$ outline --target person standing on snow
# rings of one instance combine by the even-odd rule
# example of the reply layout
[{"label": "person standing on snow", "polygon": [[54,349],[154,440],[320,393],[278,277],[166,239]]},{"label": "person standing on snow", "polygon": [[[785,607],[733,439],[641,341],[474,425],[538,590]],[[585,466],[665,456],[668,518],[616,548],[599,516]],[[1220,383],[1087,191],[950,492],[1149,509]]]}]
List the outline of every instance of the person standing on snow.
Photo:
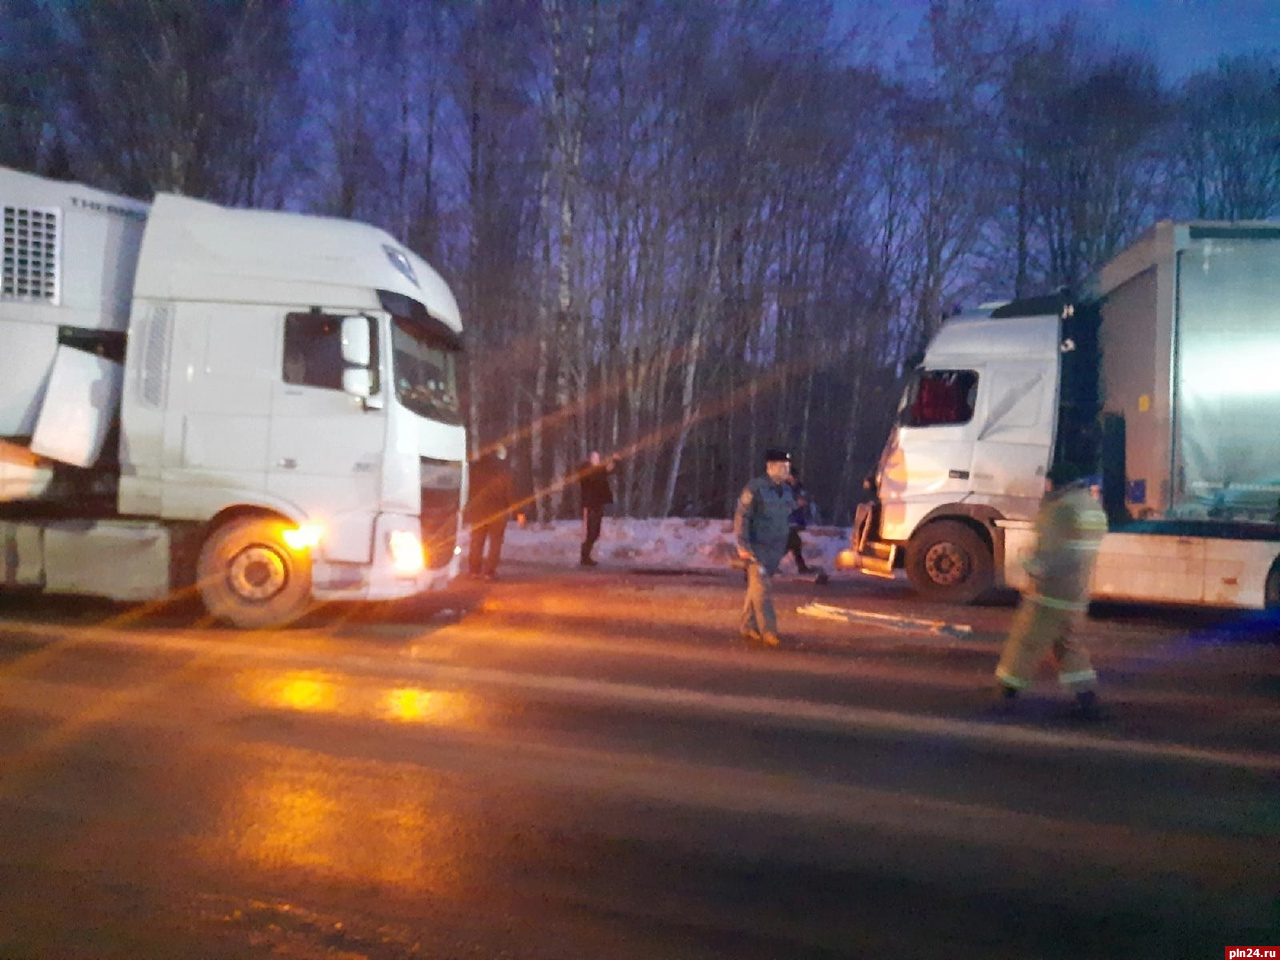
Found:
[{"label": "person standing on snow", "polygon": [[603,462],[599,451],[592,451],[587,462],[583,463],[579,469],[580,498],[584,525],[584,537],[580,551],[580,566],[596,566],[597,562],[592,556],[593,549],[600,536],[604,508],[614,502],[609,477],[617,468],[617,457],[611,457],[607,462]]},{"label": "person standing on snow", "polygon": [[747,587],[739,625],[743,639],[762,642],[770,646],[779,646],[775,610],[772,598],[772,580],[787,549],[791,515],[796,509],[796,502],[788,482],[791,464],[789,452],[778,448],[769,448],[765,454],[765,475],[752,479],[741,492],[735,513],[734,528],[739,560],[747,565]]},{"label": "person standing on snow", "polygon": [[1069,462],[1053,465],[1046,475],[1046,493],[1036,517],[1037,544],[1033,556],[1024,563],[1031,581],[1013,621],[996,670],[998,697],[1007,706],[1029,685],[1037,665],[1047,657],[1054,661],[1060,683],[1075,694],[1074,714],[1085,719],[1098,718],[1096,676],[1087,651],[1072,638],[1072,630],[1087,608],[1091,576],[1099,547],[1108,523],[1092,489],[1080,480],[1080,471]]},{"label": "person standing on snow", "polygon": [[[472,464],[469,477],[469,492],[463,518],[470,526],[470,548],[468,558],[468,571],[471,576],[491,579],[496,576],[509,516],[515,503],[514,482],[505,445],[499,444],[496,448]],[[488,546],[487,561],[485,557],[486,541]]]}]

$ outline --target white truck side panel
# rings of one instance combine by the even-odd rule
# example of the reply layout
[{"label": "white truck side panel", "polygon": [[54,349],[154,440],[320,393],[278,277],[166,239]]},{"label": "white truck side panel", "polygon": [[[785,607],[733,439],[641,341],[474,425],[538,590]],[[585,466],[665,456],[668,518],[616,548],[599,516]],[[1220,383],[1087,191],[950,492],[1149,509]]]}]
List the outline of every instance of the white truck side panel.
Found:
[{"label": "white truck side panel", "polygon": [[0,304],[0,436],[15,437],[28,437],[34,432],[54,356],[57,349],[58,330],[56,326],[20,322],[4,319],[6,304]]},{"label": "white truck side panel", "polygon": [[133,280],[148,208],[146,204],[72,183],[54,181],[0,166],[0,243],[4,244],[0,264],[0,436],[25,437],[33,433],[57,347],[59,326],[123,333],[127,328]]},{"label": "white truck side panel", "polygon": [[103,596],[117,601],[141,601],[165,598],[170,591],[169,568],[170,548],[169,531],[157,523],[118,521],[101,521],[90,523],[67,522],[47,526],[44,531],[45,590],[49,592]]},{"label": "white truck side panel", "polygon": [[93,354],[65,346],[58,346],[47,389],[31,442],[31,451],[38,455],[80,467],[89,467],[97,461],[109,428],[119,407],[123,370],[119,364]]},{"label": "white truck side panel", "polygon": [[57,231],[56,249],[45,249],[46,267],[57,271],[56,297],[0,291],[0,300],[5,302],[2,316],[55,327],[62,325],[121,332],[126,331],[141,238],[150,207],[138,201],[77,184],[51,180],[0,166],[0,203],[6,222],[21,231],[22,214],[27,211],[51,212]]},{"label": "white truck side panel", "polygon": [[48,592],[100,596],[119,601],[142,601],[166,597],[170,589],[169,565],[170,535],[164,526],[146,521],[112,521],[0,522],[0,548],[5,562],[0,567],[0,584],[12,587],[39,587]]},{"label": "white truck side panel", "polygon": [[[169,519],[209,519],[224,505],[227,488],[239,489],[241,499],[251,501],[266,493],[271,425],[272,359],[277,354],[278,323],[264,323],[262,314],[267,308],[230,304],[179,303],[173,306],[170,367],[160,463],[132,461],[138,475],[159,475],[162,485],[160,516]],[[123,421],[127,436],[133,438],[133,411],[126,406]]]},{"label": "white truck side panel", "polygon": [[[1258,609],[1265,605],[1265,583],[1268,572],[1280,549],[1280,545],[1272,541],[1190,537],[1112,531],[1103,536],[1090,590],[1092,599]],[[1008,586],[1024,591],[1031,585],[1023,565],[1035,547],[1035,532],[1030,521],[1004,523],[1006,554],[1005,577]]]}]

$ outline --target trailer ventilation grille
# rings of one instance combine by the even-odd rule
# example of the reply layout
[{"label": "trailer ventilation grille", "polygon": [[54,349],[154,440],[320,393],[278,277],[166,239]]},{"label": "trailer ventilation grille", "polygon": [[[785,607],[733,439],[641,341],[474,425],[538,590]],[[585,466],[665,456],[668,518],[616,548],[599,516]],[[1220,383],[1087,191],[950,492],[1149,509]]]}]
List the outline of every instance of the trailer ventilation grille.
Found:
[{"label": "trailer ventilation grille", "polygon": [[43,209],[3,206],[3,260],[0,266],[0,298],[58,304],[60,295],[58,252],[60,248],[60,211],[55,208]]}]

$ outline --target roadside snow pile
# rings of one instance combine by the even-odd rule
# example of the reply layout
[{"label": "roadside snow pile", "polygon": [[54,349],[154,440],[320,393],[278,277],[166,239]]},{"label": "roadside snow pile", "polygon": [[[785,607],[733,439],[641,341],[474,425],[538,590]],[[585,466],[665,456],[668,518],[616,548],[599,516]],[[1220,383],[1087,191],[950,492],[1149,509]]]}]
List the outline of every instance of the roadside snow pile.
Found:
[{"label": "roadside snow pile", "polygon": [[[731,521],[696,518],[636,519],[607,517],[603,520],[601,536],[593,556],[604,566],[665,569],[727,569],[736,551]],[[582,521],[557,521],[548,523],[529,523],[523,528],[514,523],[508,525],[503,552],[503,559],[577,565],[583,534]],[[835,555],[849,544],[849,530],[833,527],[813,527],[800,532],[807,563],[833,570]],[[784,558],[784,569],[791,569],[792,561]]]}]

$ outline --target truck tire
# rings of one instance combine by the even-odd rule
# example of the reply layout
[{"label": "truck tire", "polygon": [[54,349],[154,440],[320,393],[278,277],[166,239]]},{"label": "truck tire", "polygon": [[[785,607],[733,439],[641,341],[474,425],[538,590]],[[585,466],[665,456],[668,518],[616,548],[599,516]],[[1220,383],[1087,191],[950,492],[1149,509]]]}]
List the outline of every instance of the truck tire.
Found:
[{"label": "truck tire", "polygon": [[939,520],[924,526],[908,543],[905,560],[905,569],[914,587],[925,599],[964,603],[973,602],[992,587],[994,562],[990,547],[979,534],[966,524],[957,521]]},{"label": "truck tire", "polygon": [[197,563],[197,585],[206,610],[216,619],[242,629],[269,629],[288,625],[305,614],[311,605],[311,561],[309,552],[291,550],[280,537],[286,523],[278,518],[263,516],[247,516],[235,519],[215,529],[202,546]]}]

